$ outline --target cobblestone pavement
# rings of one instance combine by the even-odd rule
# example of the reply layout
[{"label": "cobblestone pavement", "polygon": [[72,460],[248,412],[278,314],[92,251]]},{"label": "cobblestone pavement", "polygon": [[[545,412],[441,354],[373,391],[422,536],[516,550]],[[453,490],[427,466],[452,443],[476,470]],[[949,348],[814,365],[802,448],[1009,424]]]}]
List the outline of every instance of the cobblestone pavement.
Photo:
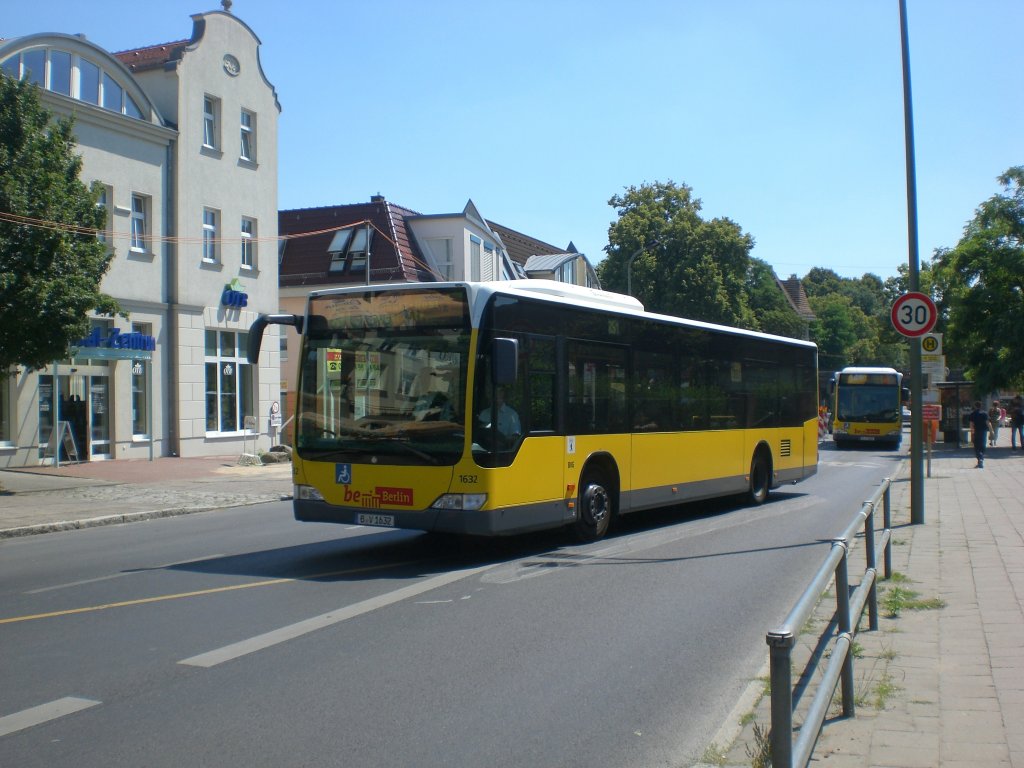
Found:
[{"label": "cobblestone pavement", "polygon": [[18,536],[245,505],[292,498],[291,463],[259,465],[240,464],[237,457],[159,458],[152,460],[120,460],[50,467],[0,471],[0,538]]}]

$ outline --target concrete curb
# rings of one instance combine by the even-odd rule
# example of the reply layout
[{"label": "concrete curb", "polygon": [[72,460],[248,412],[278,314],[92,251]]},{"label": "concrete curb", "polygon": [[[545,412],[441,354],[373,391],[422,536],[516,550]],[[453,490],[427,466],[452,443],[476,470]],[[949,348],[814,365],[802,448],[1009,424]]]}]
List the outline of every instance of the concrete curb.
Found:
[{"label": "concrete curb", "polygon": [[243,502],[229,506],[217,505],[208,505],[126,513],[76,520],[58,521],[29,526],[25,526],[6,529],[0,529],[0,540],[50,533],[145,521],[224,509],[249,506],[277,501],[288,501],[292,499],[291,494],[283,494],[277,499],[268,499]]}]

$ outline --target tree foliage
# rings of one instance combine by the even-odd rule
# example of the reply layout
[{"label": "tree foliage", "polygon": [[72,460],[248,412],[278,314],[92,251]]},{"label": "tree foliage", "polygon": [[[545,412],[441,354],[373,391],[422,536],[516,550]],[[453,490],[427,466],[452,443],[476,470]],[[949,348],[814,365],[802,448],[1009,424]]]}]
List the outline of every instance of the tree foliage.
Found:
[{"label": "tree foliage", "polygon": [[93,233],[104,225],[104,212],[97,208],[98,189],[89,190],[80,180],[81,158],[76,155],[71,119],[55,120],[40,104],[37,86],[0,75],[0,214],[7,214],[0,219],[0,372],[18,363],[35,369],[67,356],[69,345],[88,333],[88,311],[111,314],[119,310],[113,299],[98,290],[113,254]]},{"label": "tree foliage", "polygon": [[757,321],[749,303],[746,288],[753,238],[728,218],[703,219],[700,215],[701,201],[693,196],[689,186],[668,181],[630,187],[621,195],[613,196],[608,203],[617,210],[618,220],[610,224],[607,257],[598,267],[598,275],[605,289],[626,293],[631,284],[633,294],[651,311],[747,328],[757,328]]},{"label": "tree foliage", "polygon": [[1024,165],[1009,168],[998,180],[1005,190],[981,204],[956,247],[937,251],[932,267],[938,306],[945,323],[944,347],[950,364],[964,367],[967,377],[976,382],[979,392],[990,392],[1002,388],[1020,388],[1024,383]]}]

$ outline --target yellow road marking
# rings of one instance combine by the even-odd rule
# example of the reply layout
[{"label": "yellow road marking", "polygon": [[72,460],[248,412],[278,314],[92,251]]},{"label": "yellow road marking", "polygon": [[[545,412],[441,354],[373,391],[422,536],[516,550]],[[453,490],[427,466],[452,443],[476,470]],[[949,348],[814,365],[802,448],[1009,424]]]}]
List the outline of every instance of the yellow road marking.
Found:
[{"label": "yellow road marking", "polygon": [[72,615],[147,604],[165,601],[213,594],[300,581],[304,581],[365,572],[416,564],[423,561],[409,561],[407,562],[328,572],[297,578],[283,578],[173,594],[63,610],[37,614],[0,619],[0,625],[17,623]]}]

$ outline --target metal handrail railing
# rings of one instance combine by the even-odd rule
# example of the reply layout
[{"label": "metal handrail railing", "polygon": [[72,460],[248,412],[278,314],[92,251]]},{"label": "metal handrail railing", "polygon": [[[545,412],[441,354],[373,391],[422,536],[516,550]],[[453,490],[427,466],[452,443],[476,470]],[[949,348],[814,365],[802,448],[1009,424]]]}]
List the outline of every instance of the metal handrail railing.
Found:
[{"label": "metal handrail railing", "polygon": [[[770,743],[772,764],[775,768],[807,767],[837,687],[842,687],[842,707],[844,716],[854,717],[855,709],[853,656],[850,650],[865,604],[868,609],[870,631],[878,630],[876,550],[874,516],[879,500],[883,502],[883,529],[880,542],[883,549],[885,578],[891,578],[891,527],[890,478],[886,478],[871,499],[864,502],[859,512],[840,536],[832,540],[832,548],[811,582],[781,625],[765,635],[770,651],[771,721]],[[834,578],[837,603],[835,618],[838,630],[830,660],[794,742],[793,737],[793,704],[792,653],[798,634]],[[851,595],[849,583],[848,555],[862,525],[865,543],[866,567],[857,589]]]}]

